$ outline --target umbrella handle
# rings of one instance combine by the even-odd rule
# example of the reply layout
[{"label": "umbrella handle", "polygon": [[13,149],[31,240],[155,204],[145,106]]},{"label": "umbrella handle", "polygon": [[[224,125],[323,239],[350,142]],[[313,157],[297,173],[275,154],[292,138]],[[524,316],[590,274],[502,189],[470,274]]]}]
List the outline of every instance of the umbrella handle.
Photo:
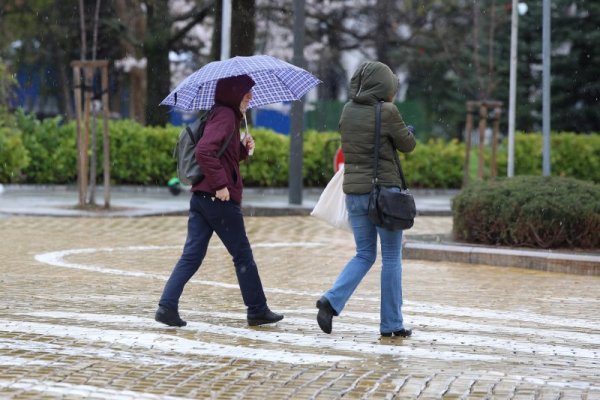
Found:
[{"label": "umbrella handle", "polygon": [[[247,138],[245,137],[250,136],[248,129],[248,125],[246,115],[246,113],[243,113],[243,115],[245,123],[245,133],[244,138]],[[249,156],[252,156],[254,152],[254,148],[250,149],[248,151]]]}]

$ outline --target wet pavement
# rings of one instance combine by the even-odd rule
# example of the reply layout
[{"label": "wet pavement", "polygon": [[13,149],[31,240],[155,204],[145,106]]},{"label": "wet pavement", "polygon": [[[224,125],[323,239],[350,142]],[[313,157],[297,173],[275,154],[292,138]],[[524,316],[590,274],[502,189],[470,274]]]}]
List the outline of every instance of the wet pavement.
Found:
[{"label": "wet pavement", "polygon": [[[44,215],[21,216],[6,211],[0,202],[0,286],[3,300],[0,315],[0,399],[79,398],[108,399],[333,399],[337,398],[402,399],[600,399],[600,277],[524,269],[407,258],[403,264],[404,317],[415,333],[410,339],[379,337],[379,266],[377,262],[339,317],[335,317],[332,335],[323,334],[316,323],[315,300],[328,288],[353,252],[352,236],[305,215],[246,217],[247,229],[271,309],[285,313],[285,319],[273,326],[248,328],[231,258],[217,239],[212,241],[204,264],[186,288],[179,308],[188,324],[185,328],[167,328],[153,321],[156,302],[185,241],[186,218],[182,216],[149,216],[138,218],[74,218]],[[407,244],[426,238],[448,238],[452,227],[451,216],[421,216],[405,236]]]},{"label": "wet pavement", "polygon": [[[105,211],[101,209],[104,204],[104,191],[99,187],[94,200],[100,209],[94,211],[77,209],[78,197],[77,187],[56,185],[49,186],[37,185],[5,185],[3,189],[0,185],[0,214],[17,215],[77,216],[88,217],[100,216],[109,217],[130,217],[179,214],[187,215],[190,193],[184,190],[178,195],[172,195],[166,187],[117,186],[111,189],[110,202],[110,209]],[[290,204],[288,188],[245,188],[243,203],[247,215],[308,215],[318,200],[323,188],[305,188],[302,193],[302,204]],[[424,215],[450,215],[450,201],[457,191],[416,190],[415,195],[418,211]]]}]

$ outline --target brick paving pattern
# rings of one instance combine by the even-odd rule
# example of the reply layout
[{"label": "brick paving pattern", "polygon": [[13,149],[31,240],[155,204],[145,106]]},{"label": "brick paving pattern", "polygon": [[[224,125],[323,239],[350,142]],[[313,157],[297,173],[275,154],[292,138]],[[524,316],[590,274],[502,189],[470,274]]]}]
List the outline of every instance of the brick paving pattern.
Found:
[{"label": "brick paving pattern", "polygon": [[[251,328],[246,325],[244,310],[231,259],[216,237],[211,244],[204,265],[185,289],[180,308],[189,326],[179,329],[164,327],[153,321],[157,298],[184,244],[186,217],[95,218],[12,217],[0,219],[0,386],[1,399],[241,399],[440,399],[600,399],[600,278],[502,267],[405,260],[403,280],[406,322],[415,329],[411,339],[379,337],[379,265],[368,274],[340,317],[335,317],[333,335],[324,335],[317,326],[315,302],[354,252],[351,234],[334,230],[310,217],[247,217],[247,228],[271,308],[285,314],[285,319],[274,326]],[[406,235],[447,234],[452,226],[450,217],[421,217]]]}]

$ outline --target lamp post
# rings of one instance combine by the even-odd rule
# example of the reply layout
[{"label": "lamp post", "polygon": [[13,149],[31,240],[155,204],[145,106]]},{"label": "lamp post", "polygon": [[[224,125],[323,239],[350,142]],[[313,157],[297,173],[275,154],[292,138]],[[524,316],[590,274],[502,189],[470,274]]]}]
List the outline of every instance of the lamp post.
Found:
[{"label": "lamp post", "polygon": [[543,0],[543,20],[542,37],[543,43],[542,48],[543,70],[543,124],[542,128],[543,134],[543,161],[542,166],[543,176],[550,176],[550,89],[550,6],[550,0]]},{"label": "lamp post", "polygon": [[[291,112],[290,147],[289,174],[288,178],[289,194],[289,204],[302,205],[302,190],[303,144],[304,116],[304,100],[293,101]],[[304,51],[305,9],[304,11],[305,0],[294,0],[293,6],[294,16],[294,42],[293,47],[294,51],[293,64],[299,67],[303,68],[305,63],[303,51]]]},{"label": "lamp post", "polygon": [[514,177],[514,153],[515,131],[516,107],[516,95],[517,73],[518,33],[518,16],[527,13],[527,5],[524,3],[518,3],[518,0],[512,0],[511,19],[511,35],[510,58],[509,110],[508,117],[508,152],[507,177]]},{"label": "lamp post", "polygon": [[221,49],[220,60],[225,60],[230,58],[231,38],[231,32],[232,10],[232,0],[223,0],[222,5],[222,12],[221,35]]}]

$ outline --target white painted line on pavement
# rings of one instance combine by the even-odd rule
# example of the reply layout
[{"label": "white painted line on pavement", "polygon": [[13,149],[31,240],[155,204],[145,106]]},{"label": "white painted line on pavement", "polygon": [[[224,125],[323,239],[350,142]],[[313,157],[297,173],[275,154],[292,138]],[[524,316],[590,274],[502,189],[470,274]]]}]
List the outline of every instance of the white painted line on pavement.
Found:
[{"label": "white painted line on pavement", "polygon": [[[251,340],[304,347],[312,349],[328,349],[345,352],[359,353],[363,355],[384,355],[432,359],[459,360],[500,361],[502,356],[483,354],[473,354],[472,348],[465,348],[466,352],[456,351],[447,351],[433,350],[411,346],[398,346],[375,343],[363,343],[356,341],[327,337],[323,335],[315,336],[303,334],[296,334],[279,331],[265,331],[212,324],[200,322],[192,322],[188,321],[188,325],[183,329],[187,330],[193,329],[199,332],[229,336],[240,337]],[[100,323],[123,324],[129,327],[147,328],[152,321],[147,318],[133,316],[63,312],[50,311],[27,313],[26,315],[48,318],[55,318],[68,319],[72,325],[76,320]],[[307,320],[294,321],[306,327]],[[280,323],[284,326],[285,319]]]},{"label": "white painted line on pavement", "polygon": [[[159,334],[141,331],[127,330],[117,330],[83,327],[71,325],[66,329],[64,325],[18,321],[0,320],[0,330],[4,332],[22,332],[96,342],[108,342],[133,347],[138,347],[166,352],[167,354],[176,353],[238,358],[295,364],[329,363],[333,362],[353,360],[351,357],[331,355],[321,355],[306,353],[296,353],[273,349],[266,351],[261,348],[249,348],[241,346],[233,346],[217,343],[210,343],[188,339],[166,334]],[[146,327],[150,321],[146,319]]]},{"label": "white painted line on pavement", "polygon": [[0,388],[42,393],[47,396],[67,396],[90,397],[95,399],[118,400],[185,400],[190,398],[157,395],[135,391],[110,389],[103,388],[96,386],[71,384],[62,382],[44,381],[33,379],[21,379],[17,381],[12,381],[0,380]]},{"label": "white painted line on pavement", "polygon": [[[482,318],[492,320],[532,322],[541,325],[565,326],[597,330],[597,324],[593,321],[516,311],[490,310],[475,308],[443,306],[436,303],[404,301],[403,310],[416,315],[421,314],[452,315],[473,318]],[[148,251],[181,248],[181,246],[128,246],[119,248],[94,248],[62,250],[35,255],[35,259],[39,262],[53,266],[110,274],[166,280],[169,276],[113,268],[68,262],[64,258],[70,255],[81,254],[92,254],[100,252],[129,251]],[[278,242],[274,243],[261,243],[253,244],[253,248],[277,248],[292,247],[309,248],[318,247],[323,244],[316,242]],[[275,288],[265,288],[266,292],[303,296],[319,297],[321,293]],[[190,283],[240,290],[238,285],[220,282],[191,279]],[[368,301],[379,303],[380,297],[353,297],[353,301]],[[214,246],[214,248],[224,248],[221,246]]]},{"label": "white painted line on pavement", "polygon": [[[49,343],[24,339],[0,339],[0,350],[17,350],[29,353],[34,353],[51,354],[55,356],[73,356],[82,357],[87,359],[94,358],[108,359],[125,363],[132,363],[146,365],[182,365],[200,367],[212,366],[217,365],[214,363],[197,361],[197,360],[169,354],[162,355],[149,353],[143,354],[138,351],[132,352],[107,348],[99,348],[96,346],[87,346],[80,343],[73,345],[65,345],[54,343]],[[53,361],[51,365],[60,365],[63,363],[58,363]]]}]

